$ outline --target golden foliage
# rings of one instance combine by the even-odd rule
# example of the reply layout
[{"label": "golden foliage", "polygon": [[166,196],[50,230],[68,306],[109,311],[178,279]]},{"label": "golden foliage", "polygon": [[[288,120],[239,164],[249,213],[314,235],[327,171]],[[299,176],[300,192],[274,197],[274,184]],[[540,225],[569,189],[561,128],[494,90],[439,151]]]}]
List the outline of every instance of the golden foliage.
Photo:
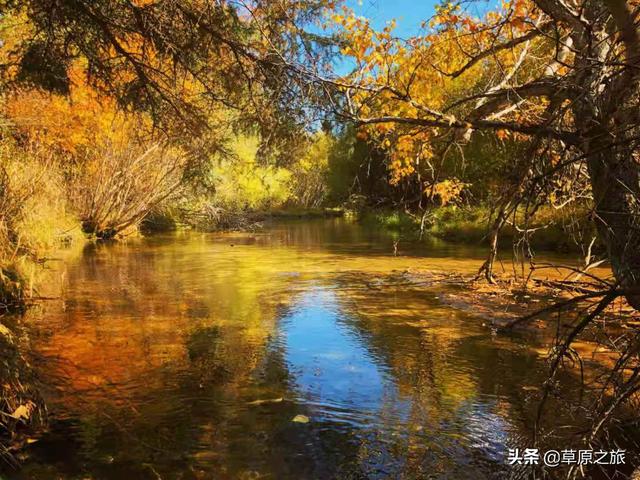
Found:
[{"label": "golden foliage", "polygon": [[114,142],[119,142],[134,133],[138,135],[151,131],[152,126],[150,120],[142,115],[128,115],[118,110],[117,106],[113,100],[100,95],[97,91],[84,84],[76,83],[71,89],[69,97],[40,90],[19,90],[9,95],[6,104],[7,115],[19,133],[28,138],[30,142],[35,143],[63,155],[76,157],[81,156],[89,148]]},{"label": "golden foliage", "polygon": [[[544,39],[519,43],[512,48],[501,50],[476,62],[470,60],[498,43],[507,42],[536,28],[540,13],[531,0],[514,0],[502,4],[498,10],[487,13],[484,18],[476,18],[461,10],[460,6],[451,2],[446,2],[436,8],[436,15],[422,26],[427,33],[404,40],[394,36],[395,22],[391,22],[380,31],[375,31],[367,19],[355,16],[354,12],[344,7],[331,15],[331,21],[336,25],[344,43],[342,53],[351,58],[356,68],[344,79],[345,85],[357,85],[351,92],[351,100],[356,107],[360,118],[371,121],[357,133],[359,138],[367,138],[386,150],[391,160],[389,166],[391,183],[395,184],[404,178],[417,173],[417,164],[425,164],[435,157],[437,140],[445,133],[443,127],[408,125],[391,119],[435,119],[442,125],[453,125],[468,113],[468,106],[451,107],[459,99],[471,96],[494,86],[496,77],[503,77],[506,86],[512,70],[518,70],[520,75],[533,75],[541,71],[549,54],[544,47]],[[544,103],[534,99],[500,115],[500,119],[517,121],[523,124],[538,116],[545,108]],[[500,131],[496,134],[502,139],[506,138],[506,132]]]},{"label": "golden foliage", "polygon": [[425,191],[431,198],[438,197],[442,206],[445,206],[459,199],[462,191],[469,185],[455,178],[447,179],[436,183],[432,186],[426,188]]}]

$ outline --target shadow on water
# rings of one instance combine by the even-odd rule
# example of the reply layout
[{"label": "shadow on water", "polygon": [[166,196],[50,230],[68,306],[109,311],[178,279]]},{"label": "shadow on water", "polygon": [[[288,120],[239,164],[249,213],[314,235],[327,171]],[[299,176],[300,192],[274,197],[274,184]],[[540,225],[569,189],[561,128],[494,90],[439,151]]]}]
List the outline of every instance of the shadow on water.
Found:
[{"label": "shadow on water", "polygon": [[[65,279],[63,299],[30,317],[32,345],[43,360],[40,365],[51,416],[50,431],[30,447],[22,470],[5,472],[10,479],[183,479],[428,478],[461,479],[506,478],[505,454],[508,447],[521,444],[529,436],[536,405],[531,394],[542,383],[547,367],[536,351],[540,338],[497,337],[476,318],[438,301],[438,287],[384,284],[377,281],[406,268],[473,271],[483,258],[465,249],[433,245],[396,258],[389,254],[384,236],[341,220],[274,225],[263,234],[188,234],[137,240],[124,244],[90,246],[80,258],[61,264],[60,276]],[[572,415],[553,405],[557,422]],[[576,379],[567,379],[569,391]]]}]

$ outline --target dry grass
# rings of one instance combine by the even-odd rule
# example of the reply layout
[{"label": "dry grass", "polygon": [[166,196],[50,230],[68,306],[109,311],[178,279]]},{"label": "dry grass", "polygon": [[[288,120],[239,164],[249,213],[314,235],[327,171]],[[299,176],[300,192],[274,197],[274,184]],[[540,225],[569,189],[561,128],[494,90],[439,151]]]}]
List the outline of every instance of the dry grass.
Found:
[{"label": "dry grass", "polygon": [[33,293],[33,277],[37,271],[35,267],[49,250],[80,235],[79,228],[67,206],[65,190],[63,178],[46,152],[35,147],[23,148],[17,147],[13,142],[6,140],[0,141],[0,313],[23,310],[26,299]]}]

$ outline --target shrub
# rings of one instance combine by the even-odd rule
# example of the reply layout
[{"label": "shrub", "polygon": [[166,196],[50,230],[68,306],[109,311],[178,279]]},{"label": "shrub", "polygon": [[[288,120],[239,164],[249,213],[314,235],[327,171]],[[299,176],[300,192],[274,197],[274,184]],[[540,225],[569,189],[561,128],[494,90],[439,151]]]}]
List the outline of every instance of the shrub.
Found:
[{"label": "shrub", "polygon": [[137,226],[151,210],[177,191],[182,182],[185,159],[181,152],[158,144],[146,146],[130,141],[120,143],[110,142],[96,148],[89,159],[84,162],[74,174],[71,183],[71,195],[78,209],[83,231],[102,239],[107,239],[126,233]]},{"label": "shrub", "polygon": [[214,207],[231,212],[239,212],[254,211],[280,207],[291,198],[292,193],[290,187],[291,173],[288,169],[269,164],[265,161],[261,163],[258,158],[259,140],[256,136],[241,136],[232,141],[230,147],[231,157],[213,159],[213,167],[211,171],[212,181],[215,191],[212,203]]},{"label": "shrub", "polygon": [[40,259],[47,251],[63,242],[68,242],[80,234],[79,228],[67,206],[64,184],[62,177],[47,154],[36,147],[20,148],[7,138],[0,141],[0,304],[4,311],[14,311],[23,309],[26,298],[31,295],[35,272],[34,262]]}]

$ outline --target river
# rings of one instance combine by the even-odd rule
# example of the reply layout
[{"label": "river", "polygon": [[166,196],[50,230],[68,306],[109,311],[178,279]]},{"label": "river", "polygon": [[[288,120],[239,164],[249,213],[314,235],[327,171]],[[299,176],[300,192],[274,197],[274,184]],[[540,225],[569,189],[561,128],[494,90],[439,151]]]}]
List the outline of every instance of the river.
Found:
[{"label": "river", "polygon": [[[506,449],[527,444],[536,409],[534,398],[547,373],[544,334],[496,334],[480,317],[442,301],[446,286],[420,284],[406,275],[414,270],[471,273],[481,265],[485,250],[433,242],[417,244],[400,240],[395,257],[392,236],[340,219],[276,223],[256,233],[215,234],[181,233],[136,239],[114,244],[92,244],[52,266],[50,288],[59,289],[56,298],[28,314],[31,346],[36,353],[50,415],[51,429],[30,446],[22,470],[4,473],[9,479],[68,479],[353,479],[422,478],[463,479],[507,478]],[[572,415],[555,404],[554,421],[559,423]],[[566,378],[568,392],[578,383],[576,379]]]}]

